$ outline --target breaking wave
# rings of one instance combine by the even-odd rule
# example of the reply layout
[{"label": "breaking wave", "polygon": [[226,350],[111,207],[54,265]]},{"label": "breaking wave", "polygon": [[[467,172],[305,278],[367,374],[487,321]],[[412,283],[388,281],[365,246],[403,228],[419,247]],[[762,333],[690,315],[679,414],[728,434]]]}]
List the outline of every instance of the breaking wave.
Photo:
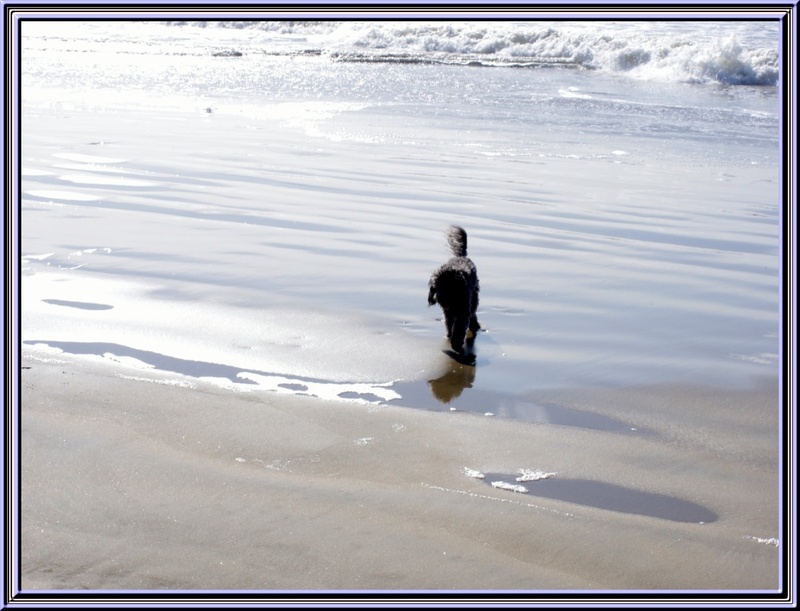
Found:
[{"label": "breaking wave", "polygon": [[776,86],[779,78],[779,55],[777,45],[777,26],[769,23],[675,23],[653,22],[621,23],[589,22],[470,22],[365,21],[351,22],[311,21],[233,21],[211,22],[193,21],[189,22],[169,22],[170,26],[234,28],[261,31],[265,35],[245,52],[325,55],[337,61],[374,62],[438,63],[458,65],[519,67],[567,67],[625,74],[637,79],[693,83],[714,83],[726,85]]}]

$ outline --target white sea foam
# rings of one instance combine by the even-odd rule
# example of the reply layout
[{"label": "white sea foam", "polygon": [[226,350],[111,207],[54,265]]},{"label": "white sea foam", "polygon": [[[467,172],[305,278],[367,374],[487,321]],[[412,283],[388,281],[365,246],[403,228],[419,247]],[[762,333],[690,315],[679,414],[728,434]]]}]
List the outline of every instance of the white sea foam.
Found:
[{"label": "white sea foam", "polygon": [[776,547],[779,547],[780,544],[778,539],[773,537],[769,538],[764,538],[753,536],[745,535],[744,538],[759,543]]},{"label": "white sea foam", "polygon": [[540,470],[521,469],[518,471],[520,475],[516,479],[517,482],[537,481],[543,479],[547,479],[555,475],[555,472],[547,472]]},{"label": "white sea foam", "polygon": [[119,373],[118,372],[117,377],[124,379],[143,382],[146,382],[163,385],[191,389],[197,387],[192,382],[185,380],[169,378],[160,378],[136,376]]},{"label": "white sea foam", "polygon": [[[268,21],[244,22],[64,22],[57,33],[46,23],[25,22],[26,58],[26,101],[58,109],[89,107],[96,109],[143,107],[196,112],[221,112],[256,118],[275,118],[290,109],[263,99],[270,93],[292,93],[306,105],[326,91],[368,92],[365,81],[331,83],[329,62],[438,63],[454,65],[571,67],[645,82],[777,86],[779,76],[777,23],[671,23],[667,22],[605,23],[578,20],[567,22],[483,22],[361,21],[292,22]],[[313,134],[321,117],[311,105],[309,116],[294,118]],[[562,88],[562,96],[590,101],[596,93]],[[61,153],[95,164],[117,164],[120,159],[88,159],[82,153]],[[302,76],[317,64],[320,73],[309,89]],[[276,62],[282,55],[293,58],[290,67]],[[120,88],[119,72],[125,72],[124,86]],[[220,57],[221,46],[229,57]],[[388,77],[381,87],[392,84]],[[321,106],[332,101],[319,99]]]},{"label": "white sea foam", "polygon": [[46,358],[41,356],[44,354],[46,355],[49,354],[50,355],[63,354],[63,350],[57,347],[54,347],[42,342],[32,342],[29,344],[31,349],[35,351],[36,356],[39,358]]},{"label": "white sea foam", "polygon": [[581,93],[574,88],[568,89],[560,89],[558,92],[560,96],[567,98],[587,99],[588,100],[593,98],[593,96],[589,94]]},{"label": "white sea foam", "polygon": [[501,481],[495,481],[491,483],[492,487],[507,490],[518,493],[527,493],[528,489],[524,486],[511,484],[507,482]]},{"label": "white sea foam", "polygon": [[[600,28],[590,22],[368,22],[270,22],[234,23],[218,22],[218,28],[254,29],[273,36],[277,50],[286,48],[287,43],[294,42],[295,48],[316,50],[343,59],[362,59],[392,61],[400,57],[407,61],[440,61],[448,63],[498,65],[563,64],[632,75],[636,78],[692,82],[717,82],[736,85],[775,85],[778,77],[778,48],[767,43],[770,29],[777,34],[774,27],[767,24],[753,33],[735,23],[721,28],[659,27],[659,23],[641,24],[619,23]],[[182,23],[183,28],[196,24]]]},{"label": "white sea foam", "polygon": [[400,399],[400,395],[387,387],[392,383],[380,384],[374,384],[314,382],[307,380],[281,376],[267,376],[255,374],[248,372],[241,372],[238,377],[256,383],[261,388],[284,394],[297,394],[314,396],[322,399],[346,401],[364,404],[375,404],[394,399]]},{"label": "white sea foam", "polygon": [[471,468],[464,467],[464,473],[466,476],[478,479],[485,479],[485,474],[477,470],[469,469]]}]

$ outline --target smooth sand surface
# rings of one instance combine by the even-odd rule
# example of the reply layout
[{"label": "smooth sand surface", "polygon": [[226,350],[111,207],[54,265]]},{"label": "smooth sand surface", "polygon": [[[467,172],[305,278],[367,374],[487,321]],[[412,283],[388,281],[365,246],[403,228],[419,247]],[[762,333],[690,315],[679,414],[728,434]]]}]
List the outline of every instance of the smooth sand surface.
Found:
[{"label": "smooth sand surface", "polygon": [[[646,434],[526,422],[459,412],[436,412],[397,406],[363,405],[261,391],[236,392],[205,383],[193,388],[124,378],[125,369],[80,358],[49,358],[25,351],[22,366],[22,584],[24,589],[499,590],[531,591],[571,589],[774,589],[779,585],[778,508],[777,384],[773,381],[754,391],[671,388],[543,393],[539,400],[561,401],[565,409],[615,413],[649,429]],[[635,422],[634,414],[648,414],[647,401],[661,414],[667,401],[683,414],[723,407],[733,430],[739,425],[748,444],[737,443],[735,437],[711,439],[703,427],[680,431],[661,421]],[[556,474],[540,481],[524,482],[526,494],[491,487],[497,476],[512,481],[520,468]],[[487,474],[483,480],[466,475],[466,468]]]}]

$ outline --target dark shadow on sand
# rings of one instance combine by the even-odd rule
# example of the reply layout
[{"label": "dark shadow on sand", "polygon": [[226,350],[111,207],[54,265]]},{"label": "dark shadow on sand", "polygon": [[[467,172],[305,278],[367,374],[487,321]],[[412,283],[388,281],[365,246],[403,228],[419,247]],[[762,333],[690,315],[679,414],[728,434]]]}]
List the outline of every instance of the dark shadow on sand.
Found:
[{"label": "dark shadow on sand", "polygon": [[[646,516],[678,522],[693,523],[709,523],[718,520],[718,515],[706,508],[695,503],[666,495],[647,492],[594,480],[549,478],[520,484],[527,488],[529,495],[557,500],[616,512]],[[517,485],[514,475],[487,473],[484,480],[488,485],[498,480]]]}]

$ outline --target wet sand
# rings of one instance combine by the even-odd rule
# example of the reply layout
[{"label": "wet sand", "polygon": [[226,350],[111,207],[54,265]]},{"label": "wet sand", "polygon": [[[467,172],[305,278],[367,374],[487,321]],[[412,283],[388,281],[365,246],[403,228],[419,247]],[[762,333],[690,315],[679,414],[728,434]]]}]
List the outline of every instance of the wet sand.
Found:
[{"label": "wet sand", "polygon": [[[752,391],[670,387],[590,391],[543,391],[531,399],[572,415],[570,423],[536,423],[448,410],[411,409],[402,405],[363,405],[262,391],[236,392],[200,382],[193,388],[126,378],[124,368],[74,357],[48,358],[26,349],[22,365],[22,579],[23,589],[504,590],[523,592],[550,590],[774,589],[778,587],[777,383],[771,379]],[[724,409],[731,433],[720,437],[702,425],[687,430],[646,414],[669,414],[668,406],[691,423],[691,412]],[[493,481],[514,481],[521,468],[553,474],[543,480],[523,482],[527,494],[492,487]],[[611,430],[591,426],[611,413],[629,430]],[[579,426],[579,414],[585,414],[588,426]]]}]

